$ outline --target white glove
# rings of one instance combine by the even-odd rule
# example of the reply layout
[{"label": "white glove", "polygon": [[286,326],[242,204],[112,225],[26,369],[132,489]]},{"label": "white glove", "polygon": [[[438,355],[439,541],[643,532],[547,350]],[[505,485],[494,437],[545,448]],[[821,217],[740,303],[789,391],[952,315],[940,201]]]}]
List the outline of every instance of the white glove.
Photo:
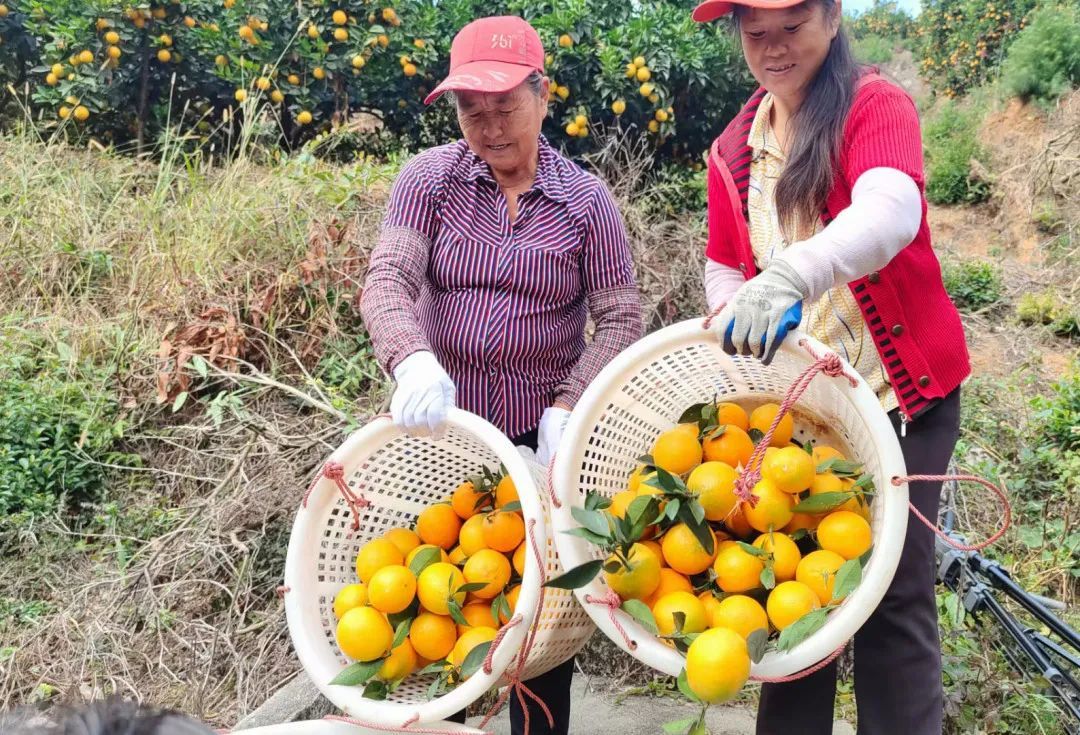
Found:
[{"label": "white glove", "polygon": [[538,443],[536,459],[539,464],[545,466],[549,464],[557,449],[562,435],[570,416],[570,412],[561,408],[553,406],[545,409],[541,418],[538,429]]},{"label": "white glove", "polygon": [[[782,261],[774,261],[770,266],[740,287],[727,305],[713,322],[713,330],[725,350],[733,354],[751,354],[767,363],[786,332],[777,334],[786,311],[805,298],[806,285],[790,265]],[[724,339],[729,325],[733,328],[730,342]]]},{"label": "white glove", "polygon": [[442,368],[434,354],[428,351],[419,351],[409,355],[398,364],[393,373],[397,386],[392,397],[390,408],[393,422],[411,432],[438,434],[449,410],[455,406],[456,389],[448,374]]},{"label": "white glove", "polygon": [[530,462],[535,464],[539,464],[534,450],[530,447],[523,445],[516,445],[515,448],[521,457]]}]

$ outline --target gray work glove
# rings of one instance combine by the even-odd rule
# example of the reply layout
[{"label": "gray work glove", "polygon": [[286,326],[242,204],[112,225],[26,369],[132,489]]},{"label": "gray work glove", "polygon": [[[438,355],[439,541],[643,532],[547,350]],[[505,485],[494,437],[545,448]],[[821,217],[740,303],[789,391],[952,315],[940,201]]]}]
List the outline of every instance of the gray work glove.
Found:
[{"label": "gray work glove", "polygon": [[783,260],[775,260],[769,267],[741,286],[714,322],[712,329],[728,354],[753,355],[768,364],[788,331],[797,327],[801,319],[801,303],[808,293],[808,289],[802,278]]}]

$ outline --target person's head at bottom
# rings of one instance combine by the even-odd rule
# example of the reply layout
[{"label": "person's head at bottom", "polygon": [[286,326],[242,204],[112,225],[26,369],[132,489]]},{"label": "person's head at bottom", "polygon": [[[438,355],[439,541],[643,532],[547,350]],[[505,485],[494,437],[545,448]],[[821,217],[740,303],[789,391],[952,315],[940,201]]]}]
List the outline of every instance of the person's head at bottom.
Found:
[{"label": "person's head at bottom", "polygon": [[213,735],[214,731],[203,724],[180,713],[141,705],[135,702],[115,697],[65,709],[47,718],[37,714],[21,713],[0,722],[0,729],[7,735]]}]

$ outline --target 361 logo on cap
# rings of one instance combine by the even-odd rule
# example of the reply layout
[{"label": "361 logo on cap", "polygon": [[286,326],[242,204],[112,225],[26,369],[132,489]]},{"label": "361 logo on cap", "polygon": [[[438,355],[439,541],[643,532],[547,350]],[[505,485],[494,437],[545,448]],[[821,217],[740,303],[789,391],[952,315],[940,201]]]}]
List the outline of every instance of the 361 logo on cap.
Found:
[{"label": "361 logo on cap", "polygon": [[498,33],[492,34],[491,41],[491,48],[513,50],[515,37],[520,41],[520,34],[507,34]]}]

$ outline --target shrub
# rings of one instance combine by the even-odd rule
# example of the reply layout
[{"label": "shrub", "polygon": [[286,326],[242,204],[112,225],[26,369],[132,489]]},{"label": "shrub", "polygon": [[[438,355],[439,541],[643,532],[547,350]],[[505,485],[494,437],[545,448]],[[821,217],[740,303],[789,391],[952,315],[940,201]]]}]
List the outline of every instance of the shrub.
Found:
[{"label": "shrub", "polygon": [[1054,333],[1060,336],[1080,336],[1080,325],[1075,311],[1067,304],[1062,302],[1052,289],[1041,293],[1025,293],[1021,298],[1016,309],[1019,320],[1024,324],[1049,326]]},{"label": "shrub", "polygon": [[1002,89],[1008,94],[1026,99],[1035,99],[1043,103],[1051,103],[1080,82],[1080,12],[1074,7],[1059,5],[1039,9],[1032,14],[1030,23],[1019,35],[1009,50],[1002,68]]},{"label": "shrub", "polygon": [[1009,46],[1027,24],[1027,16],[1038,0],[924,0],[914,31],[916,58],[920,60],[920,72],[933,89],[953,97],[992,78],[997,72]]},{"label": "shrub", "polygon": [[612,129],[620,135],[647,139],[657,157],[689,164],[698,160],[753,86],[733,37],[723,24],[695,24],[684,2],[629,4],[612,0],[398,0],[393,9],[371,6],[364,0],[338,0],[333,3],[298,3],[293,0],[194,0],[134,6],[77,0],[7,0],[13,10],[0,23],[0,34],[17,26],[33,56],[28,77],[31,93],[32,114],[40,127],[77,139],[92,136],[109,144],[146,146],[177,127],[188,145],[233,148],[250,143],[252,134],[294,146],[336,127],[367,127],[375,139],[389,131],[398,146],[414,149],[458,137],[453,111],[445,102],[428,110],[422,100],[447,71],[450,43],[458,29],[477,16],[516,13],[533,22],[548,49],[547,70],[555,82],[545,134],[574,153],[588,151],[598,129]]},{"label": "shrub", "polygon": [[42,514],[54,511],[65,501],[75,502],[99,497],[105,486],[107,471],[100,463],[133,464],[139,458],[119,453],[115,444],[123,435],[125,425],[116,400],[107,388],[109,376],[107,370],[77,363],[63,344],[55,351],[40,339],[17,334],[0,335],[0,459],[0,517],[15,513]]},{"label": "shrub", "polygon": [[1080,365],[1074,364],[1067,375],[1053,385],[1053,395],[1047,397],[1039,396],[1032,400],[1036,410],[1035,419],[1047,443],[1060,449],[1071,451],[1080,450]]},{"label": "shrub", "polygon": [[855,56],[858,61],[865,64],[881,64],[891,60],[893,53],[893,41],[883,36],[870,35],[855,39],[852,45]]},{"label": "shrub", "polygon": [[989,194],[989,183],[973,175],[970,161],[982,159],[984,154],[976,139],[977,129],[981,114],[977,107],[960,108],[956,103],[947,102],[926,119],[923,132],[927,166],[926,196],[930,202],[941,204],[976,203],[987,198]]},{"label": "shrub", "polygon": [[973,310],[977,310],[997,304],[1001,300],[1002,294],[1001,277],[994,265],[986,261],[974,260],[965,260],[958,263],[946,263],[943,272],[943,278],[946,289],[952,299],[959,307]]}]

